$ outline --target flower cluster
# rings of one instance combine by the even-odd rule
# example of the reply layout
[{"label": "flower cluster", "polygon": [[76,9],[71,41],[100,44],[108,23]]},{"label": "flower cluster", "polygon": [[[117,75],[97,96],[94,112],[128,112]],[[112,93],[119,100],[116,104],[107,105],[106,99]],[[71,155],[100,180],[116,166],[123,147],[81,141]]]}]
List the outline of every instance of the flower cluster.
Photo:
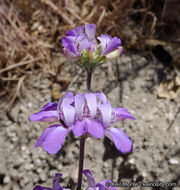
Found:
[{"label": "flower cluster", "polygon": [[[92,175],[93,174],[89,171],[91,170],[85,170],[84,169],[83,174],[86,176],[88,184],[87,190],[105,190],[109,189],[110,190],[116,190],[116,188],[114,187],[110,187],[110,184],[112,184],[112,181],[110,180],[105,180],[99,183],[97,183]],[[53,186],[52,188],[39,186],[40,185],[35,186],[33,190],[72,190],[61,186],[59,183],[60,179],[62,175],[63,174],[57,173],[54,178],[53,182]],[[108,184],[108,186],[105,185]]]},{"label": "flower cluster", "polygon": [[[78,27],[73,30],[68,31],[66,32],[66,36],[62,38],[63,50],[63,54],[70,60],[75,62],[80,65],[85,67],[88,70],[92,70],[97,66],[103,64],[106,60],[110,60],[115,58],[119,56],[122,52],[121,40],[120,39],[116,37],[112,37],[107,34],[99,36],[100,37],[95,38],[96,26],[95,24],[85,24],[85,27],[83,26]],[[101,43],[97,43],[98,40]]]},{"label": "flower cluster", "polygon": [[40,111],[30,116],[30,121],[39,121],[52,122],[59,121],[59,123],[51,125],[47,128],[44,131],[37,142],[35,148],[42,144],[44,150],[51,154],[56,154],[60,149],[68,133],[71,131],[75,134],[74,135],[79,137],[83,135],[90,135],[96,138],[101,138],[105,135],[111,140],[113,141],[116,147],[120,152],[125,153],[131,152],[132,148],[132,141],[121,129],[117,128],[111,127],[113,123],[126,119],[135,119],[126,108],[112,108],[110,103],[107,99],[103,92],[93,93],[86,93],[74,95],[72,92],[69,92],[64,95],[64,97],[59,99],[59,103],[49,103],[44,106]]}]

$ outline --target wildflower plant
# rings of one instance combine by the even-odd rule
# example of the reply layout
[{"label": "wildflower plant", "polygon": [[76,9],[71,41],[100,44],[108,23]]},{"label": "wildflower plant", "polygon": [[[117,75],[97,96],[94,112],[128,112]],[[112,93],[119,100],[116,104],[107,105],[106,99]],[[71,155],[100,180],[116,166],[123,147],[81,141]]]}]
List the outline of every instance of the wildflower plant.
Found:
[{"label": "wildflower plant", "polygon": [[[85,68],[88,73],[88,77],[89,77],[90,77],[92,73],[96,67],[101,65],[108,60],[110,60],[118,57],[122,52],[121,40],[119,38],[115,37],[113,38],[107,34],[99,36],[100,37],[95,38],[96,25],[94,24],[85,24],[85,26],[81,26],[74,29],[66,32],[66,36],[62,38],[63,52],[64,56],[66,56],[70,61],[74,62],[80,66]],[[98,40],[101,43],[97,43]],[[88,78],[89,82],[91,80]]]},{"label": "wildflower plant", "polygon": [[[79,163],[79,169],[77,186],[77,190],[81,190],[82,178],[83,173],[86,177],[88,182],[88,190],[97,190],[110,189],[115,190],[115,187],[111,187],[110,185],[106,186],[106,183],[111,184],[111,180],[106,180],[100,183],[97,183],[89,170],[83,170],[84,154],[85,142],[88,137],[92,137],[100,139],[106,136],[113,142],[118,150],[122,153],[128,153],[132,151],[133,145],[131,138],[127,136],[123,130],[118,128],[112,127],[113,123],[127,119],[135,119],[127,109],[123,108],[113,108],[103,92],[93,93],[91,91],[91,76],[96,67],[101,65],[108,60],[118,57],[122,52],[121,40],[116,37],[113,38],[106,34],[99,37],[95,38],[96,24],[85,24],[85,26],[81,26],[66,32],[66,36],[62,38],[63,50],[63,54],[71,61],[76,63],[87,71],[87,86],[86,93],[76,94],[68,92],[61,98],[60,98],[58,103],[48,103],[38,112],[30,116],[30,121],[55,122],[55,123],[46,128],[35,145],[35,147],[42,145],[43,149],[50,154],[55,154],[60,150],[67,135],[71,132],[76,136],[80,138]],[[62,174],[56,174],[53,183],[53,188],[47,188],[39,186],[35,186],[34,190],[42,190],[46,189],[53,190],[61,190],[65,189],[58,183]]]}]

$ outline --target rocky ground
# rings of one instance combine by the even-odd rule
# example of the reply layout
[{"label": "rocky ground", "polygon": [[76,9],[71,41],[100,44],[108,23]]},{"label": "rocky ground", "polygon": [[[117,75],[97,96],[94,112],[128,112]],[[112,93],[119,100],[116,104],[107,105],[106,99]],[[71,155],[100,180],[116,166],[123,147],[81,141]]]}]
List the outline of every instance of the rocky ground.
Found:
[{"label": "rocky ground", "polygon": [[[119,153],[111,142],[107,139],[100,140],[89,138],[86,143],[84,168],[90,168],[97,181],[111,179],[114,183],[131,182],[135,182],[130,185],[139,186],[132,188],[136,190],[145,189],[162,189],[162,187],[144,187],[140,186],[140,182],[153,182],[153,186],[159,183],[166,183],[166,188],[175,190],[180,189],[177,185],[180,184],[180,145],[179,141],[180,131],[180,99],[178,96],[175,101],[167,99],[159,99],[157,96],[157,88],[161,79],[159,73],[166,69],[154,59],[149,56],[139,56],[136,54],[126,52],[118,60],[111,63],[104,64],[101,68],[95,71],[92,82],[92,87],[93,91],[103,90],[114,107],[122,106],[131,111],[136,120],[126,120],[120,123],[116,123],[116,126],[122,128],[134,140],[134,148],[132,153],[128,155],[123,155]],[[38,111],[43,105],[52,100],[52,81],[38,71],[24,80],[20,95],[11,109],[6,112],[1,112],[0,119],[0,189],[5,190],[32,190],[35,184],[39,184],[51,187],[53,177],[56,172],[63,173],[61,184],[71,184],[73,187],[77,180],[79,140],[71,135],[69,135],[64,144],[60,152],[56,155],[48,155],[41,147],[33,148],[34,145],[44,129],[49,125],[46,123],[31,123],[27,118],[33,113]],[[61,96],[67,91],[72,91],[76,93],[85,91],[86,79],[84,72],[70,63],[66,63],[58,77],[65,78],[70,77],[67,87],[60,91]],[[131,189],[131,187],[117,187],[117,189]],[[176,183],[176,187],[172,187],[172,182]],[[3,103],[0,107],[3,111]]]}]

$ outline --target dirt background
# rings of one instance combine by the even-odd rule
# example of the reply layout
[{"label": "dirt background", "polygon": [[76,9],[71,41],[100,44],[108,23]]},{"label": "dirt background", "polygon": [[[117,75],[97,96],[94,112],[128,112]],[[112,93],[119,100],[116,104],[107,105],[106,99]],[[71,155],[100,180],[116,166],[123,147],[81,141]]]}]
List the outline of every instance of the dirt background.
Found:
[{"label": "dirt background", "polygon": [[[74,1],[70,4],[63,1],[23,1],[17,1],[0,1],[0,8],[0,40],[0,53],[1,57],[0,64],[0,181],[0,190],[32,190],[34,186],[38,184],[50,187],[55,173],[63,173],[61,184],[70,186],[73,190],[77,181],[79,140],[71,134],[66,139],[60,152],[55,155],[48,155],[41,147],[33,148],[37,140],[48,124],[39,122],[31,123],[28,118],[33,113],[38,111],[42,106],[51,101],[55,102],[68,91],[76,93],[84,92],[86,87],[86,73],[77,66],[65,60],[61,53],[60,37],[64,35],[66,30],[87,22],[97,24],[97,33],[102,32],[120,36],[124,46],[124,52],[117,60],[106,63],[95,71],[92,80],[92,92],[102,91],[106,94],[113,107],[125,107],[136,117],[135,121],[126,120],[114,125],[123,129],[134,141],[134,150],[128,155],[123,155],[119,153],[111,142],[106,138],[100,140],[89,138],[86,143],[84,169],[90,169],[98,182],[109,179],[116,183],[125,182],[132,182],[136,183],[145,182],[162,183],[166,184],[165,189],[180,190],[180,145],[179,141],[180,131],[180,98],[179,51],[179,39],[175,31],[178,31],[176,15],[173,17],[179,4],[174,0],[170,6],[169,1],[147,1],[129,1],[125,7],[125,1],[100,2],[92,1]],[[139,190],[144,189],[148,190],[163,189],[162,187],[117,187],[117,189],[130,189]],[[172,17],[168,19],[170,8],[174,10]],[[101,10],[101,18],[97,14],[95,10]],[[158,22],[153,26],[154,18]],[[172,183],[176,183],[176,187],[172,187]],[[153,19],[147,15],[154,15]],[[167,30],[170,24],[172,29]],[[124,21],[118,21],[119,17]],[[83,184],[86,185],[85,178]],[[119,31],[122,26],[123,30]]]}]

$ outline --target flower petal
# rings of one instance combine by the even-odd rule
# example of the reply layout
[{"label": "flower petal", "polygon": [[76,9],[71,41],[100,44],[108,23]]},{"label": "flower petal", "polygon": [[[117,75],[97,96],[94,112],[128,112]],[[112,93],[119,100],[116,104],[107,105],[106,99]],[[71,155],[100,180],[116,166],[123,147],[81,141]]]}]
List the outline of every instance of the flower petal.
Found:
[{"label": "flower petal", "polygon": [[84,94],[79,94],[75,95],[75,110],[77,119],[81,119],[83,115],[83,109],[85,105],[85,98]]},{"label": "flower petal", "polygon": [[49,188],[40,186],[39,185],[34,188],[33,190],[64,190],[66,189],[62,187],[59,183],[60,179],[62,175],[63,174],[57,173],[56,172],[53,182],[53,188]]},{"label": "flower petal", "polygon": [[43,143],[43,147],[44,151],[46,151],[50,154],[55,154],[60,150],[65,139],[69,131],[61,126],[57,127],[45,138],[45,139]]},{"label": "flower petal", "polygon": [[116,121],[120,121],[126,119],[131,119],[135,120],[135,119],[127,109],[123,108],[114,108],[113,110],[115,114],[115,119]]},{"label": "flower petal", "polygon": [[97,50],[97,43],[94,41],[89,41],[89,47],[87,49],[92,51],[90,52],[96,52]]},{"label": "flower petal", "polygon": [[66,32],[66,36],[76,36],[75,32],[73,31],[75,30],[70,30]]},{"label": "flower petal", "polygon": [[97,94],[96,92],[97,102],[97,103],[98,108],[101,104],[106,102],[107,100],[107,99],[104,93],[102,92],[98,92]]},{"label": "flower petal", "polygon": [[40,111],[46,111],[57,110],[57,103],[54,103],[50,102],[48,103],[40,109],[42,110]]},{"label": "flower petal", "polygon": [[122,46],[121,46],[117,48],[111,52],[107,54],[106,53],[106,57],[105,55],[107,61],[112,60],[118,57],[119,57],[123,50]]},{"label": "flower petal", "polygon": [[65,48],[63,48],[63,54],[68,60],[73,61],[76,59],[76,55],[72,53],[72,52]]},{"label": "flower petal", "polygon": [[74,123],[75,115],[75,108],[73,106],[66,104],[62,104],[62,112],[64,116],[65,121],[68,126],[72,125],[73,121]]},{"label": "flower petal", "polygon": [[64,37],[61,39],[63,47],[71,52],[75,55],[77,56],[77,50],[75,44],[74,44],[76,37],[72,36],[66,36],[68,37]]},{"label": "flower petal", "polygon": [[95,187],[96,186],[96,182],[93,176],[92,177],[92,172],[91,174],[90,170],[86,169],[87,170],[83,170],[83,174],[86,176],[88,183],[88,187]]},{"label": "flower petal", "polygon": [[83,174],[86,176],[88,183],[88,189],[86,190],[98,190],[96,189],[100,190],[104,190],[108,189],[115,190],[117,189],[114,187],[108,187],[105,185],[108,181],[110,185],[112,182],[111,180],[105,180],[99,183],[96,183],[96,182],[90,171],[91,170],[85,169],[87,170],[83,170]]},{"label": "flower petal", "polygon": [[65,48],[68,50],[77,56],[78,56],[77,49],[74,43],[69,43],[67,47]]},{"label": "flower petal", "polygon": [[74,94],[71,92],[67,92],[63,97],[62,105],[63,104],[69,104],[69,105],[73,103],[74,99]]},{"label": "flower petal", "polygon": [[74,106],[71,105],[74,103],[74,96],[72,92],[67,92],[64,96],[62,100],[63,101],[59,101],[58,106],[58,116],[59,120],[65,120],[65,121],[67,125],[71,125],[73,123],[75,116],[75,110]]},{"label": "flower petal", "polygon": [[94,24],[85,24],[85,32],[89,40],[94,40],[95,39],[96,25]]},{"label": "flower petal", "polygon": [[99,109],[101,112],[102,121],[104,126],[107,127],[110,123],[111,119],[111,115],[112,111],[111,105],[108,101],[106,102],[105,103],[100,105],[99,108]]},{"label": "flower petal", "polygon": [[73,126],[72,130],[75,136],[79,136],[78,137],[83,135],[86,131],[85,125],[87,124],[83,121],[78,121],[80,120],[76,121],[76,122]]},{"label": "flower petal", "polygon": [[112,37],[107,34],[103,35],[102,35],[99,37],[96,38],[100,41],[101,45],[100,43],[101,47],[102,50],[101,55],[104,55],[105,53],[105,51],[108,45],[112,38]]},{"label": "flower petal", "polygon": [[115,37],[114,38],[113,37],[107,45],[107,47],[104,53],[105,54],[107,54],[111,52],[120,46],[121,46],[121,40],[119,38]]},{"label": "flower petal", "polygon": [[84,33],[84,26],[78,26],[80,27],[76,27],[74,30],[74,31],[76,35],[77,36],[78,36]]},{"label": "flower petal", "polygon": [[122,153],[128,153],[132,151],[133,146],[132,142],[133,143],[131,139],[125,134],[123,130],[115,128],[111,128],[110,130],[106,130],[105,132],[105,136],[106,136],[111,140],[113,141],[117,149]]},{"label": "flower petal", "polygon": [[82,35],[79,35],[76,39],[75,43],[77,50],[79,52],[79,56],[81,54],[84,49],[89,49],[91,44],[89,42],[85,34],[80,34]]},{"label": "flower petal", "polygon": [[43,133],[41,135],[34,147],[36,148],[37,147],[41,145],[47,137],[48,135],[52,133],[55,129],[55,128],[61,126],[58,124],[53,124],[55,125],[51,125],[45,129]]},{"label": "flower petal", "polygon": [[72,36],[67,36],[65,37],[64,37],[61,39],[63,47],[66,48],[67,48],[69,44],[71,44],[75,42],[76,37]]},{"label": "flower petal", "polygon": [[78,48],[79,47],[78,51],[79,53],[80,56],[82,52],[84,49],[90,49],[91,47],[91,43],[85,38],[82,39],[82,40],[77,43]]},{"label": "flower petal", "polygon": [[53,182],[53,190],[63,190],[64,188],[60,186],[59,182],[62,175],[63,174],[57,173],[56,172]]},{"label": "flower petal", "polygon": [[51,102],[47,104],[40,110],[42,111],[35,113],[28,118],[32,121],[40,121],[49,122],[53,122],[58,120],[57,115],[57,103],[51,103]]},{"label": "flower petal", "polygon": [[95,94],[91,93],[86,93],[85,96],[87,102],[88,108],[89,108],[91,117],[95,117],[96,116],[97,108],[97,99]]},{"label": "flower petal", "polygon": [[98,138],[102,138],[104,135],[104,131],[103,127],[101,123],[96,121],[92,121],[88,119],[84,120],[86,121],[86,124],[88,129],[88,133],[90,133],[93,137]]}]

